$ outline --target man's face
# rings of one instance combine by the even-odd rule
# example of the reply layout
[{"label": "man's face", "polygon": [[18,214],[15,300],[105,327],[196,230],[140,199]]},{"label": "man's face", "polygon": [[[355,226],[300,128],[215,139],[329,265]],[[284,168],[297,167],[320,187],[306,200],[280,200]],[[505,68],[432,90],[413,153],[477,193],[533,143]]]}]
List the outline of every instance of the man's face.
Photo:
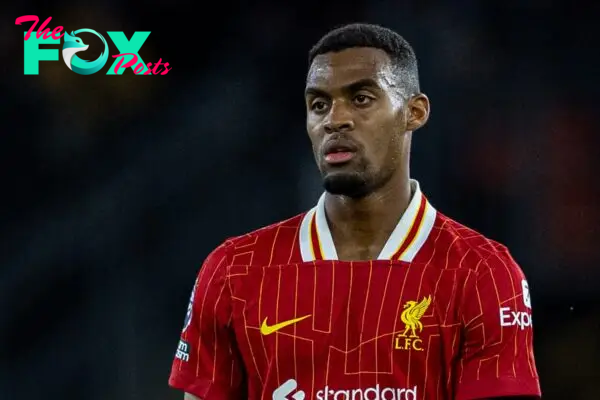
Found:
[{"label": "man's face", "polygon": [[397,86],[398,80],[394,75],[390,58],[384,51],[372,48],[352,48],[337,52],[320,55],[315,58],[308,73],[305,96],[307,111],[307,130],[312,143],[315,159],[323,177],[325,189],[330,193],[344,195],[354,198],[360,198],[385,185],[391,178],[401,162],[404,152],[404,146],[409,146],[410,140],[405,140],[407,128],[407,104]]}]

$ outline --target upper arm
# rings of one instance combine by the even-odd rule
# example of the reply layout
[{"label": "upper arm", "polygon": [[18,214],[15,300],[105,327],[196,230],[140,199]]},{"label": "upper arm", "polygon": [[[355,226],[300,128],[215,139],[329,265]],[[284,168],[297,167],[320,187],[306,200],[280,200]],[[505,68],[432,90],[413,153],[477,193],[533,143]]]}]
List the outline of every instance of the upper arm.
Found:
[{"label": "upper arm", "polygon": [[467,279],[462,308],[464,329],[461,358],[457,366],[456,399],[474,399],[499,398],[505,396],[530,396],[537,397],[541,396],[533,349],[532,314],[528,283],[521,269],[506,250],[492,255],[481,263],[480,268]]},{"label": "upper arm", "polygon": [[[186,392],[186,396],[196,396],[203,400],[217,399],[244,398],[244,377],[241,358],[238,351],[230,324],[231,320],[231,302],[227,274],[227,255],[223,245],[211,253],[207,258],[199,272],[191,294],[183,328],[176,350],[168,385]],[[185,397],[192,399],[196,397]]]}]

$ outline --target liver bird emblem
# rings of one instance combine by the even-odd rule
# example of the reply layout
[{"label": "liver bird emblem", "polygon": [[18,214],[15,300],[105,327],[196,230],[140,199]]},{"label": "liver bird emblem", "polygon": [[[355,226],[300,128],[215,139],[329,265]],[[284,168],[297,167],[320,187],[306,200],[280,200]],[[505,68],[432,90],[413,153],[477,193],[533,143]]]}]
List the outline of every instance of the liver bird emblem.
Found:
[{"label": "liver bird emblem", "polygon": [[408,301],[404,306],[404,310],[401,315],[402,322],[406,325],[406,330],[400,335],[405,337],[410,330],[410,337],[418,337],[417,332],[422,332],[423,326],[420,320],[428,308],[431,302],[431,295],[423,298],[420,302],[414,301]]}]

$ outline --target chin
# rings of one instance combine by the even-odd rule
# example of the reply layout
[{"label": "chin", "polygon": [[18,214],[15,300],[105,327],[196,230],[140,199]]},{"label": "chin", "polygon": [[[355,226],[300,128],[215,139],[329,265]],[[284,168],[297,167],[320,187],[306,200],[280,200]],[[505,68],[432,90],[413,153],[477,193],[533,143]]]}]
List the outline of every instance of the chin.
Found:
[{"label": "chin", "polygon": [[323,185],[325,190],[329,193],[336,195],[340,195],[352,198],[363,198],[371,192],[369,183],[364,175],[356,172],[333,172],[325,175],[323,179]]}]

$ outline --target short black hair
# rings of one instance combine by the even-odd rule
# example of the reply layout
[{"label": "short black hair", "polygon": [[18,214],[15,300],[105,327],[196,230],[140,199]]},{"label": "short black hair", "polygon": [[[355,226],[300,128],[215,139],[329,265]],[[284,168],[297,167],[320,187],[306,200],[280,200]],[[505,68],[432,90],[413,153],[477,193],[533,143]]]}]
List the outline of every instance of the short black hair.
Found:
[{"label": "short black hair", "polygon": [[332,52],[337,52],[351,48],[362,47],[376,48],[385,51],[391,59],[399,80],[400,88],[404,96],[410,96],[419,92],[419,83],[417,59],[412,46],[401,35],[390,29],[375,24],[356,23],[345,25],[330,31],[321,38],[309,51],[309,69],[316,56]]}]

